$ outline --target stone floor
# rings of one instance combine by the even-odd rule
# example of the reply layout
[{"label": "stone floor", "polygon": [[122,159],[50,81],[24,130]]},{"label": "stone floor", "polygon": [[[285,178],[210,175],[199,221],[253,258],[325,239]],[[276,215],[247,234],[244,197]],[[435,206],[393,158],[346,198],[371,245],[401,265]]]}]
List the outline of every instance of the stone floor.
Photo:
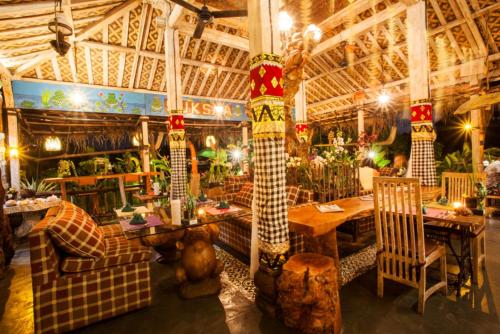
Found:
[{"label": "stone floor", "polygon": [[[384,299],[379,299],[376,295],[376,271],[372,270],[356,279],[341,289],[341,297],[344,333],[436,333],[443,334],[476,333],[487,334],[500,333],[500,324],[496,306],[500,304],[500,257],[500,220],[489,220],[487,230],[487,269],[481,277],[479,286],[464,292],[463,297],[458,300],[453,296],[436,295],[427,300],[425,316],[416,314],[417,291],[387,281]],[[262,316],[258,308],[233,287],[226,285],[219,297],[211,297],[188,301],[184,301],[178,298],[175,291],[174,272],[169,266],[152,263],[153,303],[151,307],[122,316],[79,330],[79,333],[163,333],[289,333],[287,329],[277,321]],[[0,281],[0,334],[24,334],[33,332],[32,301],[29,262],[29,254],[26,248],[20,247],[6,278]]]}]

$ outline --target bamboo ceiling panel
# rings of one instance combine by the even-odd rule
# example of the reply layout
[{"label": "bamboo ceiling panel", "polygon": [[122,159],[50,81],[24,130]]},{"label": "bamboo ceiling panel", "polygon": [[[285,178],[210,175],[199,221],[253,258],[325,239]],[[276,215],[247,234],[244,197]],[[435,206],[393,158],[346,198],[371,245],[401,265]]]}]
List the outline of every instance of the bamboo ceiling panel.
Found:
[{"label": "bamboo ceiling panel", "polygon": [[136,44],[139,26],[140,24],[141,14],[143,6],[139,6],[130,12],[129,18],[128,39],[127,46],[132,48],[136,48]]},{"label": "bamboo ceiling panel", "polygon": [[98,85],[102,85],[103,83],[103,73],[102,54],[101,50],[91,49],[91,59],[93,79],[94,84]]},{"label": "bamboo ceiling panel", "polygon": [[120,18],[114,21],[110,24],[108,26],[108,44],[117,45],[121,45],[122,34],[123,22],[123,17],[120,17]]},{"label": "bamboo ceiling panel", "polygon": [[65,82],[73,82],[70,65],[68,59],[69,55],[68,54],[64,57],[57,57],[57,63],[59,67],[61,74],[62,80]]},{"label": "bamboo ceiling panel", "polygon": [[120,52],[111,51],[109,52],[108,53],[108,68],[109,74],[108,78],[109,82],[109,86],[116,87],[118,86],[117,82],[118,78],[118,68],[119,66]]},{"label": "bamboo ceiling panel", "polygon": [[162,83],[163,78],[165,75],[165,62],[160,60],[157,65],[156,72],[155,71],[154,76],[153,83],[151,89],[154,91],[160,91],[161,81]]},{"label": "bamboo ceiling panel", "polygon": [[140,88],[147,89],[147,85],[148,83],[151,70],[153,61],[151,58],[143,58],[143,61],[141,74],[138,87]]}]

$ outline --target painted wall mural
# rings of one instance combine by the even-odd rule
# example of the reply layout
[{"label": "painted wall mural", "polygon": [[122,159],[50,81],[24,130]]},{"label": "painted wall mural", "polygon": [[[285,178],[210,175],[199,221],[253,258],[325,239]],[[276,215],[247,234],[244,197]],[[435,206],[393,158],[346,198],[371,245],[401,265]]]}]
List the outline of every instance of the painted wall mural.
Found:
[{"label": "painted wall mural", "polygon": [[[126,91],[116,89],[98,88],[69,84],[52,84],[17,80],[12,82],[15,104],[15,108],[30,109],[87,112],[129,114],[167,117],[167,96],[158,94]],[[216,101],[213,100],[183,97],[184,117],[190,119],[200,119],[242,121],[248,120],[245,113],[245,104],[241,103],[225,102],[219,103],[225,108],[221,115],[217,115],[215,109]]]}]

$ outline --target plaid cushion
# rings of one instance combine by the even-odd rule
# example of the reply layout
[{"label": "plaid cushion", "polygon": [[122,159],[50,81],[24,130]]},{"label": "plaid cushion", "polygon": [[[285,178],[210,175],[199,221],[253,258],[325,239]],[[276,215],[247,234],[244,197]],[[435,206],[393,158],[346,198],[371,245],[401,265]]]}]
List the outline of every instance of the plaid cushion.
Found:
[{"label": "plaid cushion", "polygon": [[111,238],[116,237],[123,236],[123,232],[121,228],[120,224],[109,224],[107,225],[99,226],[99,228],[101,231],[105,239],[106,238]]},{"label": "plaid cushion", "polygon": [[105,256],[101,259],[95,260],[90,258],[74,257],[68,257],[63,260],[61,264],[61,270],[64,272],[81,272],[93,270],[120,265],[145,261],[149,260],[151,256],[151,251],[146,247],[142,246],[138,240],[127,240],[125,237],[105,238],[106,251]]},{"label": "plaid cushion", "polygon": [[[235,219],[224,221],[218,224],[220,233],[218,241],[236,251],[248,259],[250,257],[251,239],[251,231],[252,215],[250,214]],[[291,232],[289,234],[290,245],[289,254],[290,256],[295,254],[305,252],[305,245],[303,235]]]},{"label": "plaid cushion", "polygon": [[234,200],[234,203],[240,205],[250,208],[252,206],[253,192],[253,185],[251,182],[247,182],[247,184],[246,182],[240,191],[239,191]]},{"label": "plaid cushion", "polygon": [[46,229],[56,245],[61,249],[70,254],[76,256],[88,257],[96,259],[102,258],[105,253],[105,248],[104,237],[101,231],[89,215],[81,209],[68,202],[63,202],[59,212],[47,225]]},{"label": "plaid cushion", "polygon": [[398,172],[398,169],[396,168],[388,167],[384,167],[379,169],[380,176],[396,176]]},{"label": "plaid cushion", "polygon": [[121,266],[116,266],[106,270],[102,270],[91,273],[65,275],[46,284],[33,286],[34,302],[35,333],[63,333],[109,318],[147,306],[151,304],[151,296],[149,262],[142,262]]},{"label": "plaid cushion", "polygon": [[293,206],[297,203],[299,196],[300,187],[294,186],[286,186],[287,200],[288,207],[289,206]]},{"label": "plaid cushion", "polygon": [[229,176],[225,179],[224,186],[224,191],[227,193],[234,193],[239,192],[244,184],[250,180],[249,175],[242,175],[240,176]]},{"label": "plaid cushion", "polygon": [[296,204],[296,205],[299,204],[313,202],[314,200],[314,192],[312,191],[300,188],[299,191],[298,198]]}]

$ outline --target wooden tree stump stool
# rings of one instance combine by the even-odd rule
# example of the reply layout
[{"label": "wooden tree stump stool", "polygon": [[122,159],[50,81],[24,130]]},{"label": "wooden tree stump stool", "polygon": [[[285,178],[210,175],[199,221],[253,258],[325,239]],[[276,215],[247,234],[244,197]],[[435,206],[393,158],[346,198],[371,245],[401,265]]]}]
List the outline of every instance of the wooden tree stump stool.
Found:
[{"label": "wooden tree stump stool", "polygon": [[278,303],[281,307],[284,321],[286,326],[299,330],[304,333],[340,333],[341,327],[340,300],[337,285],[337,271],[332,258],[314,253],[302,253],[292,256],[284,266],[282,274],[278,280]]}]

